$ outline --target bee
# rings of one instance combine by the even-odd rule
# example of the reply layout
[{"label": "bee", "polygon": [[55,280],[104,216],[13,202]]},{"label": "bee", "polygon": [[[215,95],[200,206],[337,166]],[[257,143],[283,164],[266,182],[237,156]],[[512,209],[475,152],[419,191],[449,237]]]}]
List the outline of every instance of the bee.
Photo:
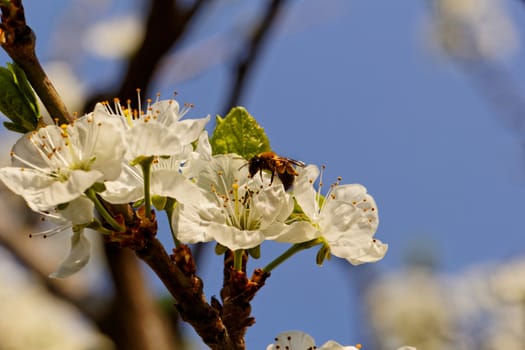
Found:
[{"label": "bee", "polygon": [[285,190],[288,190],[292,185],[295,179],[298,174],[294,166],[304,167],[306,163],[296,160],[282,157],[273,152],[263,152],[251,158],[248,163],[250,177],[253,177],[258,172],[260,172],[262,178],[262,171],[266,170],[271,172],[271,179],[270,183],[273,183],[274,176],[277,175],[283,184]]}]

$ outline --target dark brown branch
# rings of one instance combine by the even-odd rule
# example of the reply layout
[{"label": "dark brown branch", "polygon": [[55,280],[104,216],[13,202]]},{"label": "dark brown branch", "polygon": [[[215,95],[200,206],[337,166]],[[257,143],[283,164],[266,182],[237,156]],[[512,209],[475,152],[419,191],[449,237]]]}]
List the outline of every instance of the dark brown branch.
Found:
[{"label": "dark brown branch", "polygon": [[26,24],[23,6],[21,0],[11,0],[9,5],[0,5],[0,8],[2,12],[0,28],[0,42],[2,47],[8,54],[24,71],[30,83],[46,108],[52,117],[58,119],[59,123],[70,123],[72,119],[59,95],[44,71],[35,53],[36,37],[30,27]]},{"label": "dark brown branch", "polygon": [[262,269],[257,269],[250,280],[247,279],[245,272],[235,270],[231,267],[225,278],[225,283],[221,293],[221,298],[223,302],[221,313],[222,319],[230,335],[236,346],[236,349],[245,349],[245,341],[244,339],[247,329],[255,323],[255,319],[251,315],[251,307],[250,303],[259,289],[263,286],[270,274],[262,272]]},{"label": "dark brown branch", "polygon": [[[221,350],[238,349],[232,342],[227,330],[220,317],[218,310],[208,304],[205,299],[202,282],[197,276],[193,274],[194,268],[194,264],[189,250],[186,246],[182,246],[176,249],[172,257],[169,256],[162,245],[156,238],[151,238],[142,249],[136,249],[137,256],[147,263],[162,281],[176,301],[176,306],[182,319],[191,324],[207,345],[212,349]],[[189,264],[190,268],[186,267],[180,268],[180,263]]]},{"label": "dark brown branch", "polygon": [[226,100],[227,101],[223,109],[223,116],[226,115],[231,108],[237,106],[240,102],[248,79],[255,66],[265,42],[268,38],[271,29],[274,24],[283,5],[286,0],[272,0],[267,6],[266,11],[257,27],[255,29],[250,41],[244,51],[239,55],[234,72],[234,81],[230,91],[229,96]]}]

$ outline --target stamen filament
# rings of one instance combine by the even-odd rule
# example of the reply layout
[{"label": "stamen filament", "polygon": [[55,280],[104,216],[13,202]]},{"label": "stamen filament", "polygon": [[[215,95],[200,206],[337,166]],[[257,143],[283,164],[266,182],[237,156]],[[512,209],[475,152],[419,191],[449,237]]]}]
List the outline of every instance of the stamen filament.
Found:
[{"label": "stamen filament", "polygon": [[41,237],[46,238],[47,238],[64,231],[74,226],[70,223],[67,224],[65,224],[43,231],[32,234],[30,234],[30,238],[43,236]]}]

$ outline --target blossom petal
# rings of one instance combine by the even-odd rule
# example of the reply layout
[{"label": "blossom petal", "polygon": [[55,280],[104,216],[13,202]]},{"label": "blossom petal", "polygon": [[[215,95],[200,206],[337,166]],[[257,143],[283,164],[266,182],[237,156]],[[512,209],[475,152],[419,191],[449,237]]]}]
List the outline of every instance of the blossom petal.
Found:
[{"label": "blossom petal", "polygon": [[232,250],[249,249],[260,245],[265,239],[264,233],[260,230],[242,230],[234,226],[222,225],[212,222],[208,228],[211,236],[220,244],[227,247]]},{"label": "blossom petal", "polygon": [[320,233],[309,222],[303,221],[298,221],[287,225],[283,223],[277,222],[272,224],[265,229],[266,239],[270,240],[274,240],[278,242],[290,243],[294,244],[308,241],[318,237]]},{"label": "blossom petal", "polygon": [[277,350],[288,349],[292,350],[297,349],[315,349],[316,347],[314,339],[309,335],[303,332],[299,331],[288,331],[279,334],[275,339],[275,343],[267,346],[266,350]]},{"label": "blossom petal", "polygon": [[134,125],[126,134],[125,138],[127,146],[127,160],[133,160],[140,156],[165,156],[163,155],[183,156],[186,149],[182,143],[178,135],[169,129],[164,125],[154,120],[145,121],[141,120],[136,120]]},{"label": "blossom petal", "polygon": [[70,276],[74,274],[83,268],[88,262],[90,257],[91,245],[88,239],[83,235],[83,228],[74,232],[71,238],[71,248],[69,254],[65,259],[60,265],[57,270],[49,275],[49,277],[54,278],[64,278]]},{"label": "blossom petal", "polygon": [[190,153],[187,161],[182,169],[182,173],[189,178],[193,178],[198,176],[205,168],[209,167],[210,163],[212,160],[212,153],[211,146],[209,142],[207,131],[203,131],[200,135],[198,141],[195,151]]},{"label": "blossom petal", "polygon": [[59,214],[66,220],[74,225],[78,225],[87,224],[94,220],[94,204],[90,199],[85,196],[82,196],[68,203],[68,205],[64,209],[58,210]]},{"label": "blossom petal", "polygon": [[225,220],[224,216],[218,208],[210,203],[204,201],[200,206],[190,205],[179,203],[173,212],[171,220],[172,231],[181,242],[190,244],[202,242],[207,242],[213,240],[213,237],[209,227],[212,221],[216,221],[223,224]]},{"label": "blossom petal", "polygon": [[119,175],[122,168],[122,161],[125,150],[123,134],[122,129],[119,125],[119,121],[115,118],[111,118],[105,113],[99,112],[97,109],[94,113],[81,117],[72,124],[69,125],[67,130],[71,140],[81,153],[84,161],[93,160],[90,169],[100,171],[103,175],[104,180],[115,180]]},{"label": "blossom petal", "polygon": [[330,340],[321,346],[318,350],[358,350],[358,348],[353,346],[344,346],[332,340]]},{"label": "blossom petal", "polygon": [[297,169],[298,175],[293,187],[293,192],[297,202],[303,211],[310,219],[315,221],[319,213],[319,205],[317,199],[318,194],[313,185],[319,175],[319,169],[314,165],[307,165],[306,167]]},{"label": "blossom petal", "polygon": [[196,140],[199,136],[210,119],[210,116],[206,116],[208,117],[197,119],[187,119],[180,122],[176,124],[176,130],[177,134],[181,136],[181,142],[184,144],[188,144]]},{"label": "blossom petal", "polygon": [[382,259],[385,255],[388,249],[388,245],[383,243],[379,240],[370,238],[342,237],[340,240],[329,242],[331,254],[347,260],[354,265],[358,265],[363,263],[374,262]]},{"label": "blossom petal", "polygon": [[155,195],[177,199],[178,202],[186,204],[196,204],[201,203],[206,200],[206,199],[200,188],[193,182],[189,180],[179,172],[171,169],[160,169],[152,172],[150,189],[151,193]]},{"label": "blossom petal", "polygon": [[257,213],[254,215],[260,215],[260,228],[264,229],[271,224],[277,221],[283,221],[293,212],[293,199],[289,194],[285,192],[284,187],[276,184],[275,185],[263,187],[253,199],[253,210]]},{"label": "blossom petal", "polygon": [[[12,153],[18,157],[12,159],[12,166],[18,166],[27,167],[27,164],[32,164],[35,168],[44,169],[49,169],[53,168],[52,157],[48,157],[48,155],[53,149],[58,150],[59,154],[65,147],[64,139],[62,136],[62,131],[58,126],[52,125],[48,126],[26,134],[19,138],[12,149]],[[69,160],[67,153],[65,157]],[[25,163],[20,160],[23,159]]]},{"label": "blossom petal", "polygon": [[28,204],[35,211],[44,210],[62,203],[66,203],[82,195],[85,190],[101,179],[104,175],[97,171],[92,171],[88,172],[80,170],[76,170],[71,173],[68,179],[62,182],[40,172],[32,169],[6,167],[0,169],[0,178],[6,186],[16,193],[24,197]]},{"label": "blossom petal", "polygon": [[100,194],[102,198],[110,203],[115,204],[131,203],[139,200],[144,197],[144,185],[141,168],[130,166],[126,164],[123,169],[120,175],[116,180],[105,182],[106,190]]}]

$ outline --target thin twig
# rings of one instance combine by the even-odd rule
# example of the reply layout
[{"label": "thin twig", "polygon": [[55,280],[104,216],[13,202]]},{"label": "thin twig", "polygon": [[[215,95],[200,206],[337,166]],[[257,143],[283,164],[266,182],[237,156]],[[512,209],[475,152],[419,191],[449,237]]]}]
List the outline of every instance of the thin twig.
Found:
[{"label": "thin twig", "polygon": [[255,29],[250,41],[244,51],[242,51],[237,60],[236,66],[234,70],[234,81],[230,90],[229,97],[225,100],[227,101],[223,109],[223,116],[227,114],[229,110],[239,104],[245,90],[245,86],[251,73],[255,66],[257,61],[260,57],[260,53],[280,12],[281,8],[286,0],[272,0],[267,6],[266,11],[258,25]]}]

